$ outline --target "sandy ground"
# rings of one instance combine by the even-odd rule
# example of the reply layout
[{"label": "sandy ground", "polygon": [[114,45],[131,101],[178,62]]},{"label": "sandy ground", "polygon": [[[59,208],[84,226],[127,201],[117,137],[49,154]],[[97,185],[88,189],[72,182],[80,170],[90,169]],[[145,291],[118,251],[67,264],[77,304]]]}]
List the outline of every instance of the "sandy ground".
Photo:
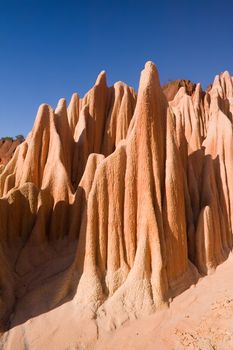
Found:
[{"label": "sandy ground", "polygon": [[200,280],[197,285],[192,287],[174,299],[170,306],[170,308],[159,312],[145,319],[130,322],[114,332],[113,334],[106,336],[97,342],[95,349],[122,349],[173,350],[186,349],[191,350],[195,349],[204,350],[233,350],[233,258],[231,255],[228,260],[217,268],[216,272]]},{"label": "sandy ground", "polygon": [[174,299],[168,308],[140,320],[130,321],[115,331],[108,332],[98,329],[94,320],[90,321],[82,320],[76,309],[74,301],[70,301],[51,311],[40,315],[14,327],[1,338],[0,348],[6,350],[57,350],[92,349],[99,350],[103,349],[110,350],[118,349],[151,350],[177,350],[181,349],[218,350],[233,350],[233,256],[231,255],[227,261],[218,267],[215,273],[200,280],[197,285],[192,287]]}]

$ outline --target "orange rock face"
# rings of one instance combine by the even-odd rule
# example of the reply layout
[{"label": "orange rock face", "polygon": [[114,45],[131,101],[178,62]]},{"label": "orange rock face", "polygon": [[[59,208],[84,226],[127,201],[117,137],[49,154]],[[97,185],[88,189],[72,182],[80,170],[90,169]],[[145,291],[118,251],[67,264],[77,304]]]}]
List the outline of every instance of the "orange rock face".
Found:
[{"label": "orange rock face", "polygon": [[203,93],[199,84],[195,86],[191,97],[182,86],[169,103],[162,90],[157,70],[153,62],[148,62],[141,74],[138,93],[120,81],[110,88],[106,84],[105,72],[100,74],[93,88],[82,99],[74,93],[68,108],[64,99],[60,100],[55,111],[48,105],[40,106],[33,129],[24,142],[17,148],[11,161],[0,169],[0,203],[1,315],[2,329],[9,329],[35,316],[52,309],[70,299],[75,300],[75,307],[81,319],[92,320],[100,328],[113,329],[128,320],[152,313],[198,280],[200,276],[208,274],[227,258],[232,247],[233,203],[233,133],[232,124],[233,78],[226,72],[216,77],[210,91]]}]

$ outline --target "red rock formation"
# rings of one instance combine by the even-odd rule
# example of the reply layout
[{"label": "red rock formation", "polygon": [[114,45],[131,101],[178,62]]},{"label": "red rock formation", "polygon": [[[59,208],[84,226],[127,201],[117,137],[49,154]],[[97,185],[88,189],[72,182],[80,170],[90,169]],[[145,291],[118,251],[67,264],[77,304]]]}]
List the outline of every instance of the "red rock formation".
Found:
[{"label": "red rock formation", "polygon": [[189,80],[186,80],[183,79],[179,80],[174,80],[170,81],[162,87],[164,93],[168,101],[169,101],[173,100],[175,96],[181,87],[184,87],[186,93],[191,96],[195,90],[196,84],[195,84]]},{"label": "red rock formation", "polygon": [[8,162],[12,157],[15,151],[19,144],[23,142],[25,140],[22,138],[18,138],[15,140],[6,138],[5,140],[4,138],[0,140],[0,168],[2,164],[3,165],[7,164]]},{"label": "red rock formation", "polygon": [[77,94],[73,95],[68,108],[64,99],[60,100],[55,111],[47,105],[42,105],[39,109],[33,129],[27,138],[17,149],[11,161],[0,172],[0,237],[2,269],[1,274],[1,310],[2,328],[6,323],[13,309],[19,310],[13,319],[11,326],[55,307],[71,294],[81,319],[92,319],[100,328],[112,328],[120,325],[127,320],[152,312],[197,281],[200,276],[211,271],[227,257],[232,247],[233,203],[233,182],[232,79],[226,72],[216,78],[211,89],[204,95],[198,83],[191,97],[182,86],[172,101],[168,102],[161,88],[157,71],[153,63],[148,62],[142,72],[137,97],[132,88],[120,82],[109,88],[106,83],[105,72],[100,74],[93,88],[81,99]]}]

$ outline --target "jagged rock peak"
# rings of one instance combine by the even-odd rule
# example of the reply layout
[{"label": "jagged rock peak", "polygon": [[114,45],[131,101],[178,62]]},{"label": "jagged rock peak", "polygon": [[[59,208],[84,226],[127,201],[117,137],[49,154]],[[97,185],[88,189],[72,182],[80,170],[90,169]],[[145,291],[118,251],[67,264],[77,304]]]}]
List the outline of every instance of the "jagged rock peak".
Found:
[{"label": "jagged rock peak", "polygon": [[106,80],[106,73],[105,71],[101,71],[98,76],[96,80],[95,86],[96,84],[96,86],[99,85],[107,85]]}]

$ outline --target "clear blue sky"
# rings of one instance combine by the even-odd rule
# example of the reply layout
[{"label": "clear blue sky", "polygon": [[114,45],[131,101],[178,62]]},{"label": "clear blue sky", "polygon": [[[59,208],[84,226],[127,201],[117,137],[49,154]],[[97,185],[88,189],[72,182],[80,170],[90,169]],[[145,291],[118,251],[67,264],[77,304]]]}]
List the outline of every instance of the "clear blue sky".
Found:
[{"label": "clear blue sky", "polygon": [[7,0],[0,0],[0,136],[14,136],[18,134],[27,135],[31,128],[39,105],[45,101],[55,107],[57,100],[61,97],[69,98],[76,90],[81,96],[91,87],[100,71],[104,69],[107,73],[109,86],[120,79],[137,89],[140,72],[148,59],[155,62],[159,70],[161,82],[163,83],[170,79],[188,78],[196,82],[201,82],[205,87],[220,71],[229,70],[233,75],[233,0],[188,0],[184,1],[174,0],[151,1],[147,0],[108,0],[84,1],[22,0],[15,1]]}]

